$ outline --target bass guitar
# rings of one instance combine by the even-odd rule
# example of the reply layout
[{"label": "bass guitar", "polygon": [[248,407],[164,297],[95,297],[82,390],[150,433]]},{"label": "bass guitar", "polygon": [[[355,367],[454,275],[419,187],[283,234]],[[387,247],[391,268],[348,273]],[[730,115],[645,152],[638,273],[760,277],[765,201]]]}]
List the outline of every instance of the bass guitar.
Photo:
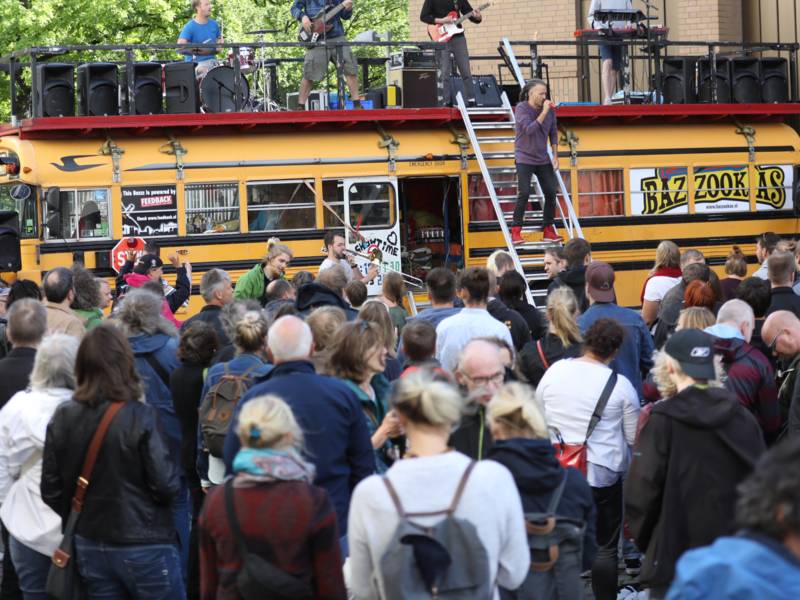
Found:
[{"label": "bass guitar", "polygon": [[[453,18],[454,22],[447,24],[429,24],[426,28],[431,41],[444,43],[448,41],[455,35],[462,33],[464,29],[461,25],[464,21],[472,17],[476,11],[474,10],[459,17],[457,11],[451,11],[447,16]],[[492,2],[487,2],[475,10],[482,11],[490,6]]]},{"label": "bass guitar", "polygon": [[323,34],[331,30],[333,26],[332,19],[345,8],[342,2],[326,11],[325,9],[321,10],[315,16],[311,18],[311,27],[309,32],[301,25],[298,31],[297,40],[303,43],[316,43]]}]

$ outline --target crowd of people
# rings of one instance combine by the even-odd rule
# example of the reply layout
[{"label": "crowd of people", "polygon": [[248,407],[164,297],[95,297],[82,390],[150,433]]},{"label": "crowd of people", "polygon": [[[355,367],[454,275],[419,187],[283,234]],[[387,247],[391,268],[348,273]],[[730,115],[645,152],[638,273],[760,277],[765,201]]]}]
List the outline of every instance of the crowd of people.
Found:
[{"label": "crowd of people", "polygon": [[[641,291],[641,311],[617,305],[614,268],[592,258],[590,244],[581,238],[547,250],[544,265],[551,280],[543,313],[525,302],[525,281],[505,251],[493,252],[485,267],[435,268],[425,278],[429,306],[413,316],[403,307],[403,278],[383,273],[381,296],[367,298],[366,287],[377,271],[361,272],[344,251],[343,237],[331,231],[324,239],[329,254],[317,273],[302,271],[287,279],[291,248],[271,242],[263,261],[236,281],[222,269],[208,269],[200,280],[203,310],[182,323],[173,314],[190,296],[191,265],[172,254],[176,285],[167,285],[156,248],[128,257],[115,291],[80,265],[52,269],[39,285],[23,279],[4,289],[0,342],[0,509],[4,551],[1,598],[47,599],[53,592],[50,576],[65,545],[89,598],[193,599],[284,598],[581,598],[590,585],[595,598],[800,598],[800,389],[797,372],[800,355],[800,247],[769,232],[758,237],[759,268],[750,278],[742,250],[733,247],[719,279],[700,251],[662,241]],[[620,591],[624,571],[636,585]]]}]

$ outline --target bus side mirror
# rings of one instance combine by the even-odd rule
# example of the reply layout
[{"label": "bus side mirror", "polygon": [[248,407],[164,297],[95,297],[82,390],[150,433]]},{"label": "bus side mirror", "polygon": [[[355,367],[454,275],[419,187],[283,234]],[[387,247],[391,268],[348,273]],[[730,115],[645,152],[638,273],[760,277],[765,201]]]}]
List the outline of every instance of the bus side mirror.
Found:
[{"label": "bus side mirror", "polygon": [[64,215],[62,214],[61,203],[60,188],[56,187],[52,187],[47,190],[45,197],[46,207],[46,226],[48,230],[49,237],[53,237],[62,238],[62,227]]}]

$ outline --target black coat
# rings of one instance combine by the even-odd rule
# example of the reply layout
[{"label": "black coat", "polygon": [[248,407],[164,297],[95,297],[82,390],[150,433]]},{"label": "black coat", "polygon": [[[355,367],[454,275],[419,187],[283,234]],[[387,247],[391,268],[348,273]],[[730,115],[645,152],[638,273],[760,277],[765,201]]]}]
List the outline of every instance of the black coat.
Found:
[{"label": "black coat", "polygon": [[585,287],[585,276],[586,266],[581,266],[577,268],[570,268],[558,274],[549,285],[547,289],[548,296],[554,290],[560,287],[569,287],[575,295],[578,302],[578,307],[581,313],[585,312],[589,306],[589,302],[586,296]]},{"label": "black coat", "polygon": [[458,428],[450,435],[448,445],[457,451],[468,456],[474,460],[480,460],[486,457],[493,442],[490,430],[486,423],[485,412],[485,406],[481,404],[477,406],[473,405],[467,407]]},{"label": "black coat", "polygon": [[776,287],[771,289],[771,299],[770,304],[765,314],[767,316],[776,311],[783,310],[791,312],[800,318],[800,297],[794,291],[792,287],[787,286],[785,287]]},{"label": "black coat", "polygon": [[[513,476],[522,501],[524,513],[542,513],[546,511],[556,487],[561,483],[564,471],[555,456],[555,451],[550,441],[541,439],[514,438],[495,442],[487,457],[506,466]],[[558,516],[584,521],[586,525],[583,546],[583,569],[589,569],[597,551],[596,536],[596,509],[591,489],[586,479],[578,470],[569,468],[566,485],[556,512]]]},{"label": "black coat", "polygon": [[205,369],[204,365],[183,363],[170,374],[170,387],[175,413],[180,423],[181,431],[181,450],[180,463],[188,479],[199,486],[199,480],[196,467],[198,440],[198,412],[202,399],[202,393],[204,381],[203,373]]},{"label": "black coat", "polygon": [[194,322],[199,321],[205,322],[212,326],[216,332],[218,341],[217,348],[222,348],[232,343],[224,329],[220,318],[222,307],[214,305],[205,305],[200,312],[195,315],[184,322],[184,327]]},{"label": "black coat", "polygon": [[316,308],[323,306],[335,306],[341,308],[346,314],[348,321],[356,320],[358,312],[353,309],[346,303],[342,297],[332,290],[320,284],[312,282],[304,285],[298,289],[296,301],[295,300],[297,310],[305,317]]},{"label": "black coat", "polygon": [[29,383],[29,378],[33,368],[36,352],[34,348],[13,348],[6,357],[0,360],[0,408],[2,408],[14,394],[25,389]]},{"label": "black coat", "polygon": [[759,426],[752,414],[726,389],[691,386],[669,399],[655,404],[636,445],[625,488],[625,505],[628,524],[638,546],[645,554],[640,580],[644,585],[664,589],[672,581],[677,560],[686,550],[711,544],[717,537],[735,532],[734,515],[737,485],[749,474],[765,447]]},{"label": "black coat", "polygon": [[[170,504],[180,489],[178,459],[170,456],[167,441],[158,423],[158,410],[145,403],[128,402],[115,416],[104,439],[91,477],[82,512],[75,533],[94,541],[121,544],[177,543],[177,538]],[[76,485],[89,444],[108,403],[103,401],[95,408],[73,401],[60,404],[48,425],[43,455],[41,493],[43,501],[66,522]]]},{"label": "black coat", "polygon": [[487,303],[487,310],[491,316],[507,326],[511,335],[515,351],[520,351],[525,344],[531,340],[531,333],[525,320],[518,312],[509,308],[500,299],[494,298]]},{"label": "black coat", "polygon": [[[532,385],[537,387],[546,370],[541,358],[536,341],[527,343],[517,357],[517,371]],[[582,347],[581,343],[575,343],[565,348],[560,338],[554,334],[549,333],[540,340],[542,351],[549,367],[557,361],[566,358],[575,358],[581,355]]]}]

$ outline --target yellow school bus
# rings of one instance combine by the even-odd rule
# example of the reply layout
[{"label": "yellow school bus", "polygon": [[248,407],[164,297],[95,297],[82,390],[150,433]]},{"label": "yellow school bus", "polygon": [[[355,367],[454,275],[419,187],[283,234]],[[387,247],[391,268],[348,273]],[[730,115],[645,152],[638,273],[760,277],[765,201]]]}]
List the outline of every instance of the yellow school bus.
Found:
[{"label": "yellow school bus", "polygon": [[[21,267],[15,276],[39,280],[46,270],[78,260],[101,276],[113,277],[111,249],[124,237],[144,237],[156,243],[164,255],[176,249],[188,249],[195,286],[204,272],[215,266],[229,271],[235,280],[264,256],[266,239],[277,236],[295,251],[289,274],[305,269],[314,272],[323,258],[322,239],[326,228],[344,229],[349,247],[363,255],[380,248],[385,269],[402,270],[422,278],[429,267],[444,264],[454,267],[481,265],[495,248],[506,246],[458,110],[448,108],[423,109],[39,118],[0,128],[0,156],[7,172],[0,171],[0,207],[19,213]],[[705,114],[672,122],[656,107],[634,119],[629,107],[559,107],[561,172],[586,238],[591,242],[594,258],[610,262],[617,270],[617,292],[621,305],[638,306],[640,290],[660,239],[673,239],[681,248],[698,247],[718,267],[733,243],[753,255],[755,236],[769,230],[792,238],[798,230],[794,196],[800,138],[781,116],[726,119],[727,106],[719,105],[713,121]],[[512,146],[506,156],[492,159],[497,191],[509,206],[516,193]],[[195,291],[186,315],[196,312],[203,303]],[[380,277],[369,291],[379,293]]]}]

